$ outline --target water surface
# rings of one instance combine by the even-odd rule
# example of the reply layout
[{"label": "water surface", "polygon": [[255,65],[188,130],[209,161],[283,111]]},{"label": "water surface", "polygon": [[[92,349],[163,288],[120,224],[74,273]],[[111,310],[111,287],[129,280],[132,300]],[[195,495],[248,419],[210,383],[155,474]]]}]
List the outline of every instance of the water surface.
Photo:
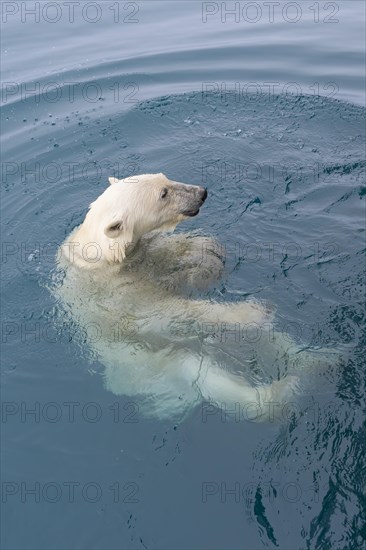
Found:
[{"label": "water surface", "polygon": [[[364,357],[365,353],[363,292],[365,163],[364,90],[364,4],[360,2],[302,2],[299,21],[289,22],[296,14],[282,2],[271,23],[265,7],[256,23],[225,17],[219,3],[212,3],[214,15],[207,15],[201,2],[145,2],[131,4],[100,2],[101,17],[94,23],[76,6],[73,23],[63,7],[60,19],[52,24],[52,6],[36,22],[15,2],[20,11],[2,20],[3,99],[2,118],[3,321],[2,416],[3,546],[8,549],[221,548],[360,549],[364,543]],[[270,301],[277,306],[277,329],[289,331],[303,345],[337,347],[345,353],[345,365],[309,375],[309,388],[280,422],[255,424],[238,415],[198,407],[182,422],[148,420],[140,414],[138,398],[117,397],[103,387],[103,366],[90,358],[88,339],[82,340],[73,325],[55,325],[55,302],[48,290],[57,246],[84,217],[88,204],[104,190],[108,176],[163,171],[170,179],[208,186],[209,198],[201,214],[178,230],[198,229],[221,240],[226,255],[228,276],[213,292],[228,301],[250,296]]]}]

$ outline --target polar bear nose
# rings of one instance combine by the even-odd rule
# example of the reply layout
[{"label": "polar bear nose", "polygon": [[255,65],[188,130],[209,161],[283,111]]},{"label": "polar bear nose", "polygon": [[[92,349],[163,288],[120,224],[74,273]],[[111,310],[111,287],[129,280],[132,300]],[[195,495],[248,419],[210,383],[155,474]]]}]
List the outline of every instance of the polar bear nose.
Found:
[{"label": "polar bear nose", "polygon": [[199,190],[199,196],[203,203],[206,200],[208,193],[206,188],[200,187]]}]

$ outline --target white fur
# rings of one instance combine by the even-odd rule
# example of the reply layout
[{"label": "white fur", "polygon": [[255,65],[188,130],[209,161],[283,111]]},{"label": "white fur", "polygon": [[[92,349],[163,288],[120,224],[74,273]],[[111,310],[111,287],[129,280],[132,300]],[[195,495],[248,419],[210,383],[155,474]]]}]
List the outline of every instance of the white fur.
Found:
[{"label": "white fur", "polygon": [[[182,289],[186,283],[198,287],[219,277],[222,271],[222,263],[215,249],[216,243],[210,238],[187,235],[167,236],[161,233],[149,233],[174,227],[199,205],[200,188],[171,181],[162,174],[148,174],[122,180],[110,178],[111,185],[93,202],[83,223],[71,233],[62,246],[59,264],[62,280],[55,288],[63,308],[82,329],[95,325],[99,334],[91,344],[92,351],[105,366],[105,385],[113,393],[145,398],[145,412],[162,417],[180,414],[204,399],[222,408],[255,403],[262,406],[267,401],[284,401],[293,394],[295,380],[289,376],[271,384],[253,386],[244,376],[231,371],[230,363],[219,354],[211,329],[224,323],[247,325],[252,322],[263,328],[270,323],[272,314],[261,303],[251,300],[229,304],[189,298]],[[96,252],[91,260],[86,252]],[[182,327],[188,327],[188,332],[182,334]],[[169,196],[163,198],[166,190]]]}]

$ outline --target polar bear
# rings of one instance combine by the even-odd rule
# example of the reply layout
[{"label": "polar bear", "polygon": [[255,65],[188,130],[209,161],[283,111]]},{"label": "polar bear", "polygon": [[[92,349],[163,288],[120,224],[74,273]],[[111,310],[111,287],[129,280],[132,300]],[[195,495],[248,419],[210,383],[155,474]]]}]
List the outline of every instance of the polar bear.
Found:
[{"label": "polar bear", "polygon": [[286,376],[270,383],[253,385],[242,373],[234,372],[230,366],[230,354],[218,348],[215,338],[215,327],[230,324],[263,327],[271,323],[274,310],[255,300],[226,303],[192,297],[192,291],[205,288],[223,275],[223,263],[217,243],[211,238],[193,234],[168,235],[178,223],[198,214],[207,197],[206,188],[172,181],[161,173],[140,175],[125,179],[109,178],[110,185],[91,205],[83,223],[72,232],[60,248],[55,290],[63,310],[80,328],[90,332],[91,326],[95,332],[91,344],[92,352],[105,367],[104,378],[107,389],[118,395],[139,396],[144,414],[152,414],[161,418],[181,415],[203,400],[224,409],[239,405],[256,404],[264,409],[267,402],[282,402],[291,398],[296,388],[296,377]]}]

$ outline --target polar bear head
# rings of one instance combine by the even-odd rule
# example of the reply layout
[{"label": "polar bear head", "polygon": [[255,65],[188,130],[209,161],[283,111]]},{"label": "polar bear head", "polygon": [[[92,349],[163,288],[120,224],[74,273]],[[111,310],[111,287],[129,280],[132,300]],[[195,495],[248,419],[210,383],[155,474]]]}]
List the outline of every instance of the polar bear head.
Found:
[{"label": "polar bear head", "polygon": [[[94,267],[103,266],[103,259],[108,263],[121,262],[133,248],[143,235],[152,231],[174,229],[179,222],[187,218],[197,215],[207,196],[207,190],[203,187],[175,182],[168,179],[165,175],[161,174],[148,174],[130,177],[125,179],[109,178],[110,185],[91,205],[84,221],[68,240],[85,248],[89,242],[101,249],[100,260]],[[84,262],[77,252],[74,262],[79,264]]]}]

